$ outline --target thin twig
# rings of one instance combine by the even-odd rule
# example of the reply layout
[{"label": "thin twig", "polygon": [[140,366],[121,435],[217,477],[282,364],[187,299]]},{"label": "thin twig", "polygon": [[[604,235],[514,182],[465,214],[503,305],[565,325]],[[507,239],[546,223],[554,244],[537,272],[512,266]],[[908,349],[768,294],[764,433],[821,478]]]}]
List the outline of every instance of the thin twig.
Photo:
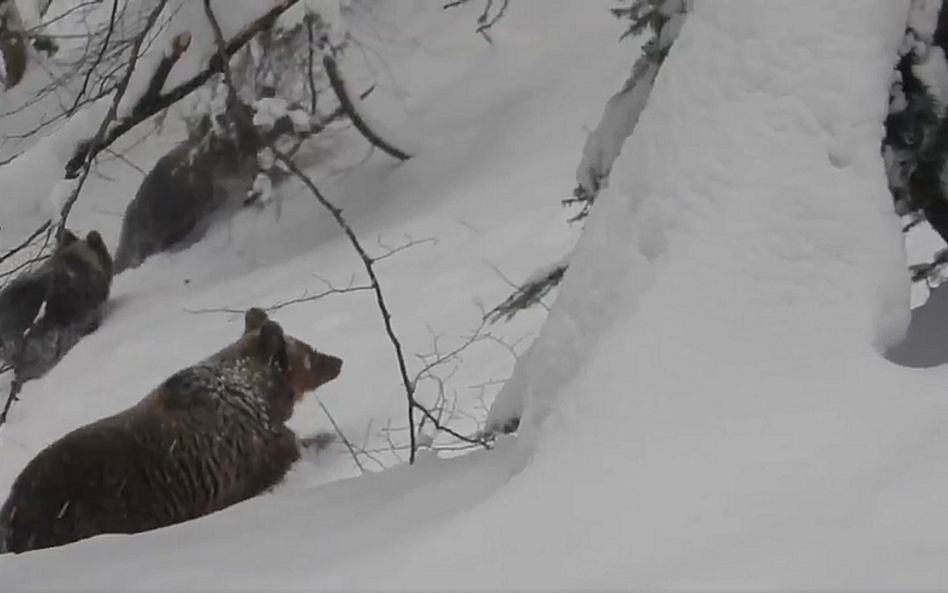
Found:
[{"label": "thin twig", "polygon": [[323,402],[317,397],[317,402],[329,420],[337,434],[346,446],[349,451],[351,456],[361,473],[365,474],[365,470],[351,442],[348,440]]},{"label": "thin twig", "polygon": [[[260,308],[267,312],[272,312],[281,309],[285,307],[308,302],[312,302],[333,294],[341,294],[364,291],[369,291],[373,288],[368,285],[360,285],[341,288],[335,288],[331,287],[319,293],[312,295],[303,294],[303,296],[285,301],[269,306]],[[241,309],[229,307],[221,308],[185,309],[186,312],[194,314],[211,313],[233,313],[237,314],[244,313],[246,309]]]},{"label": "thin twig", "polygon": [[108,27],[98,56],[92,66],[86,72],[80,89],[76,96],[72,105],[66,112],[67,117],[73,115],[80,106],[82,99],[88,88],[89,83],[97,65],[101,64],[106,51],[115,28],[116,18],[119,4],[118,0],[113,0]]},{"label": "thin twig", "polygon": [[9,250],[0,257],[0,263],[2,263],[19,252],[25,249],[43,233],[51,227],[51,221],[47,220],[35,230],[22,242]]}]

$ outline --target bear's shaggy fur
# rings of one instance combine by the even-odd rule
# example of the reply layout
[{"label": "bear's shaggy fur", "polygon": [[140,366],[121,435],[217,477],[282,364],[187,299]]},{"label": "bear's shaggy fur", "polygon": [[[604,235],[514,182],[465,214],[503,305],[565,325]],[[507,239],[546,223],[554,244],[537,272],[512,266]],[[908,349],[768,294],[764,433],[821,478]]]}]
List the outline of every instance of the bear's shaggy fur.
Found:
[{"label": "bear's shaggy fur", "polygon": [[203,237],[217,215],[222,216],[241,205],[243,195],[250,186],[250,181],[245,169],[249,155],[256,155],[252,150],[245,155],[230,141],[187,139],[159,159],[152,170],[145,176],[135,196],[126,207],[115,256],[116,274],[140,266],[148,257],[161,252],[186,248]]},{"label": "bear's shaggy fur", "polygon": [[84,240],[67,230],[62,236],[51,257],[36,269],[18,276],[0,291],[0,358],[16,367],[18,379],[22,381],[40,376],[54,366],[79,339],[98,328],[104,316],[113,278],[113,261],[98,231],[90,231]]},{"label": "bear's shaggy fur", "polygon": [[137,533],[201,517],[268,491],[279,484],[300,454],[296,436],[285,424],[302,395],[339,376],[342,360],[322,353],[283,332],[262,310],[254,308],[246,312],[243,337],[201,362],[175,373],[137,404],[121,412],[72,431],[39,453],[18,476],[0,513],[0,552],[21,552],[66,544],[105,533]]}]

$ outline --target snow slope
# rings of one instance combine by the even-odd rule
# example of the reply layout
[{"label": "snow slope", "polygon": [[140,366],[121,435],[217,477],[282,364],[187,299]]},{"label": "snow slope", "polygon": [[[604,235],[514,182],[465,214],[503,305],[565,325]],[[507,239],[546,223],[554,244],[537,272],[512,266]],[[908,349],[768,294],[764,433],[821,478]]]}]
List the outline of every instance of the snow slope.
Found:
[{"label": "snow slope", "polygon": [[[389,4],[376,17],[347,24],[371,46],[380,87],[365,104],[373,114],[422,142],[422,153],[404,165],[373,152],[351,131],[338,132],[346,154],[333,162],[317,162],[309,169],[326,195],[340,205],[373,254],[403,244],[407,237],[423,242],[381,262],[378,268],[413,373],[424,364],[415,355],[430,352],[438,335],[440,348],[450,349],[479,325],[482,309],[502,301],[511,290],[499,273],[517,281],[571,248],[580,229],[567,227],[560,201],[572,185],[572,173],[587,129],[594,125],[608,96],[621,83],[633,58],[617,41],[622,25],[608,15],[608,1],[585,5],[553,1],[512,7],[490,45],[473,32],[480,10],[473,5],[445,12],[437,1]],[[339,287],[361,281],[361,266],[333,223],[299,184],[290,184],[280,191],[280,203],[259,213],[248,210],[188,251],[161,255],[116,278],[113,292],[114,310],[101,329],[81,343],[47,377],[27,385],[0,435],[0,491],[5,492],[24,464],[45,445],[75,427],[134,403],[162,379],[233,340],[239,334],[240,314],[190,311],[272,304],[325,290],[324,278]],[[380,429],[405,426],[405,406],[395,364],[371,294],[354,293],[286,307],[272,314],[289,332],[346,359],[346,372],[320,395],[348,437],[378,451],[374,456],[387,467],[397,463]],[[143,175],[123,160],[106,160],[93,174],[69,221],[78,232],[98,228],[111,247],[117,240],[121,213]],[[302,462],[284,487],[256,507],[240,507],[225,531],[268,508],[293,524],[300,518],[287,510],[313,500],[316,486],[358,473],[343,448]],[[515,361],[505,346],[487,340],[464,352],[462,364],[440,368],[461,409],[476,414],[482,390],[487,404]],[[0,586],[83,586],[74,569],[57,576],[47,572],[41,555],[0,559]],[[365,508],[398,501],[399,492],[432,485],[415,481],[416,470],[401,469],[401,485],[374,492],[377,482],[368,479],[364,505],[351,505],[348,487],[329,516],[357,521],[373,516]],[[126,142],[128,162],[146,169],[180,138],[181,128],[171,117],[158,135],[144,130]],[[4,225],[25,234],[41,221],[44,192],[36,191],[3,214]],[[490,330],[521,351],[546,314],[540,308]],[[300,407],[292,423],[302,435],[332,428],[313,397]],[[45,155],[16,177],[20,185],[49,178],[44,172],[60,155]],[[195,554],[181,547],[178,533],[171,531],[170,561],[181,567],[180,579],[190,578],[176,553]],[[134,563],[81,562],[107,572]],[[435,384],[423,383],[419,395],[429,402],[436,396]],[[481,491],[447,497],[453,509]],[[475,424],[460,417],[453,424],[460,431],[474,430]],[[549,30],[573,30],[573,35],[549,37]],[[85,588],[102,582],[90,571]],[[125,587],[129,579],[122,577],[109,586]],[[378,471],[381,465],[366,460],[368,471]],[[329,522],[324,514],[319,531],[329,531]],[[445,472],[443,481],[471,462]],[[363,88],[360,77],[352,76],[353,87]],[[414,526],[416,513],[406,513],[406,521]]]},{"label": "snow slope", "polygon": [[[525,414],[520,437],[503,440],[498,449],[319,486],[304,463],[283,489],[204,519],[138,536],[105,536],[59,549],[0,559],[3,588],[237,589],[726,588],[946,588],[946,516],[940,503],[947,484],[940,471],[948,452],[943,370],[906,370],[884,360],[878,351],[901,338],[908,322],[909,289],[904,250],[879,154],[889,77],[908,8],[908,1],[850,0],[785,2],[697,2],[664,66],[636,131],[613,168],[613,180],[589,218],[560,293],[533,347],[499,402],[523,401]],[[379,160],[368,193],[380,199],[358,211],[361,232],[439,232],[444,241],[389,260],[383,280],[392,286],[399,328],[436,322],[458,328],[470,288],[484,279],[474,261],[502,257],[523,276],[552,251],[567,249],[550,198],[568,187],[582,138],[577,126],[593,121],[623,69],[609,17],[584,2],[514,2],[495,46],[464,62],[465,75],[444,82],[407,108],[406,126],[432,142],[418,159],[392,171]],[[237,243],[262,256],[235,258],[210,240],[194,251],[161,260],[119,280],[122,303],[114,318],[25,396],[4,439],[3,484],[17,471],[7,465],[9,442],[21,462],[60,430],[132,401],[159,378],[236,332],[216,317],[182,315],[180,306],[239,306],[291,292],[303,269],[337,277],[352,264],[343,244],[313,217],[326,239],[282,239],[267,225],[247,225]],[[385,353],[372,317],[347,297],[277,314],[289,328],[339,344],[347,365],[341,381],[327,387],[326,401],[352,421],[360,415],[347,405],[377,406]],[[166,287],[214,254],[217,272],[177,291]],[[124,362],[89,375],[80,371],[104,351]],[[446,54],[460,29],[433,27]],[[278,251],[299,249],[297,260],[271,266]],[[367,186],[341,180],[331,186],[340,194]],[[486,355],[464,366],[482,370],[497,362]],[[291,200],[295,221],[305,219],[304,201]],[[406,330],[414,347],[422,345],[423,333]]]},{"label": "snow slope", "polygon": [[906,18],[907,2],[778,3],[766,2],[697,3],[662,71],[636,134],[614,167],[613,187],[593,211],[555,305],[528,360],[514,372],[525,374],[523,397],[527,416],[523,424],[524,469],[481,505],[428,535],[335,573],[319,584],[399,587],[432,586],[561,588],[603,586],[625,588],[944,588],[945,523],[940,501],[946,485],[936,468],[946,455],[944,372],[914,373],[891,366],[877,350],[899,339],[907,323],[908,289],[902,243],[887,191],[879,150],[890,69]]}]

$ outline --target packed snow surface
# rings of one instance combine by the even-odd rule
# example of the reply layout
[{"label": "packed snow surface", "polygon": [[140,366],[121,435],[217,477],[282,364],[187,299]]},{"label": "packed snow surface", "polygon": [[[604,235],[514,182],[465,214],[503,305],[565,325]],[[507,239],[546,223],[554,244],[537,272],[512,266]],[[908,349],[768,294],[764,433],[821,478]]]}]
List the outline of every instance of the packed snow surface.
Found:
[{"label": "packed snow surface", "polygon": [[[418,464],[325,484],[344,474],[345,456],[304,462],[278,491],[193,522],[135,536],[104,536],[66,547],[0,559],[2,588],[169,590],[588,588],[918,589],[948,587],[944,464],[948,456],[946,371],[904,369],[882,359],[881,349],[902,339],[910,314],[905,252],[879,152],[889,81],[908,12],[908,0],[760,1],[696,2],[655,83],[654,91],[577,243],[559,295],[527,356],[522,356],[495,405],[525,411],[519,436],[502,439],[495,450],[448,459],[424,456]],[[484,259],[525,277],[572,244],[556,200],[569,191],[583,138],[634,59],[614,42],[621,30],[601,2],[513,2],[490,47],[468,33],[476,6],[455,13],[404,9],[424,52],[391,67],[406,89],[404,126],[423,143],[417,157],[397,168],[377,154],[354,174],[325,180],[330,196],[345,200],[361,234],[439,238],[384,260],[383,277],[409,348],[422,352],[433,331],[458,335],[478,321],[469,304],[473,293],[496,302],[507,293]],[[313,274],[341,283],[357,267],[349,250],[296,186],[289,186],[281,223],[241,220],[186,253],[160,257],[116,280],[118,307],[103,328],[80,344],[45,380],[28,386],[3,437],[2,488],[36,451],[65,430],[134,402],[166,374],[233,338],[239,325],[222,314],[190,314],[189,309],[269,304],[321,286]],[[346,430],[357,430],[367,418],[398,417],[397,378],[369,296],[356,293],[283,309],[273,315],[291,332],[347,360],[342,376],[321,395]],[[476,351],[461,368],[464,381],[482,381],[510,366],[494,351]],[[294,421],[311,427],[317,408],[302,406]],[[118,223],[87,210],[83,221],[107,222]],[[531,313],[506,329],[530,328]]]}]

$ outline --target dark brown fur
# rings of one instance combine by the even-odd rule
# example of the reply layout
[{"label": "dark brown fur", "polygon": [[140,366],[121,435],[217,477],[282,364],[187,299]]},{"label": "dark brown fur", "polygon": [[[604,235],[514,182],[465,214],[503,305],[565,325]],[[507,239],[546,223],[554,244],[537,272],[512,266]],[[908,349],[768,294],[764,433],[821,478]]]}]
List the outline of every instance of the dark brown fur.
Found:
[{"label": "dark brown fur", "polygon": [[196,137],[186,140],[159,159],[143,180],[136,194],[125,209],[115,259],[116,273],[139,267],[146,259],[157,253],[186,248],[202,238],[217,216],[223,216],[239,207],[250,184],[250,178],[245,170],[249,159],[255,160],[256,149],[248,146],[246,151],[238,150],[232,142]]},{"label": "dark brown fur", "polygon": [[245,331],[241,338],[204,361],[175,373],[135,406],[71,432],[40,452],[18,476],[0,513],[0,552],[20,552],[62,545],[104,533],[137,533],[201,517],[267,491],[279,484],[300,454],[296,436],[285,424],[302,395],[337,377],[343,362],[287,335],[259,309],[250,309],[245,316]]},{"label": "dark brown fur", "polygon": [[[20,379],[34,378],[46,372],[83,336],[95,330],[101,322],[110,293],[113,276],[113,262],[100,234],[93,230],[83,240],[67,229],[56,246],[51,258],[35,269],[16,278],[0,291],[0,357],[11,363],[15,362],[16,354],[24,344],[24,332],[34,326],[26,340],[30,350],[28,367]],[[46,302],[42,318],[35,319]],[[56,348],[48,348],[45,344],[57,344]]]}]

